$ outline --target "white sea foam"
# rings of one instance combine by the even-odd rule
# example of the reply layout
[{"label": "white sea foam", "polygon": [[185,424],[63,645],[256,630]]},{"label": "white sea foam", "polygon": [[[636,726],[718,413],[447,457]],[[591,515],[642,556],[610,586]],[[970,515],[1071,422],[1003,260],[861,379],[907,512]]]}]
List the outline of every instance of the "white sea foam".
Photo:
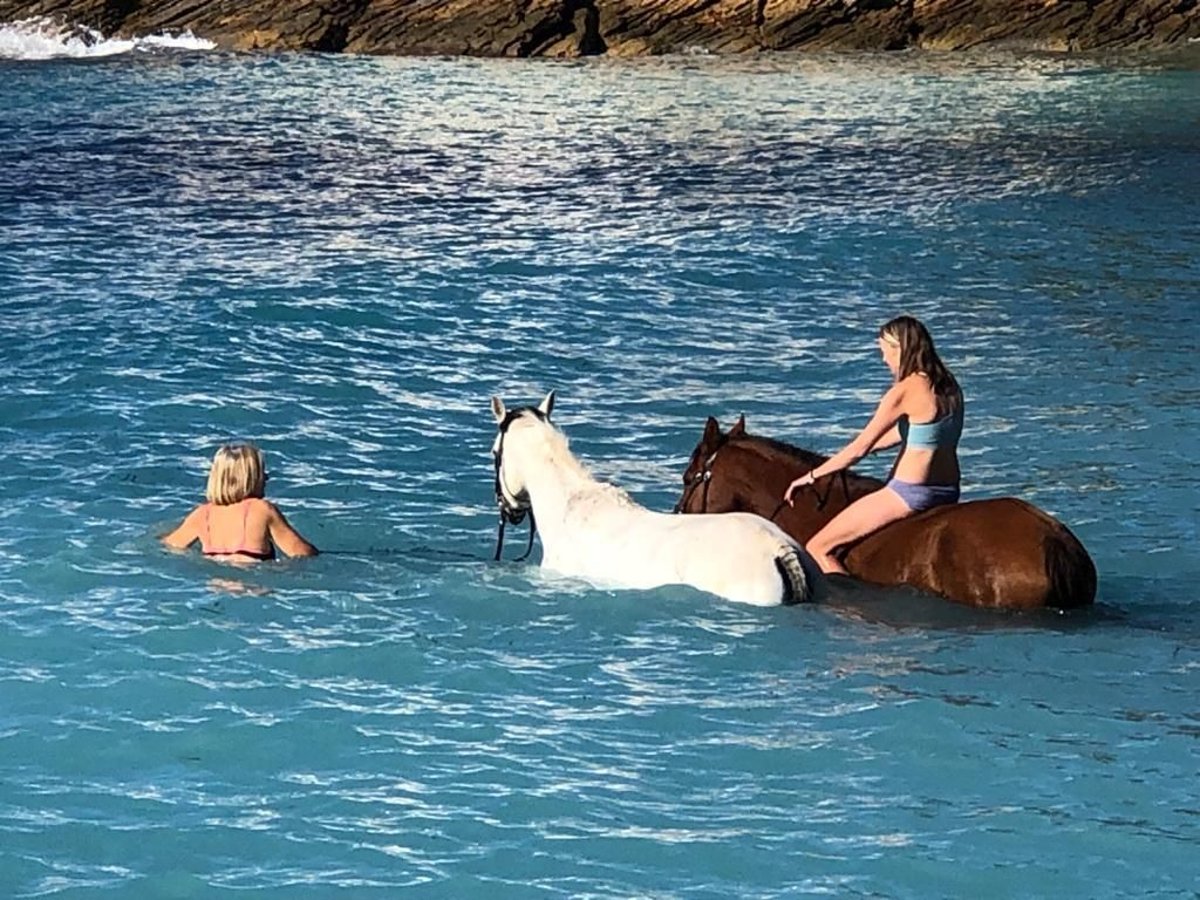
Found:
[{"label": "white sea foam", "polygon": [[178,35],[165,34],[132,38],[106,38],[101,32],[83,26],[61,23],[49,18],[41,17],[0,24],[0,59],[96,58],[149,50],[212,50],[216,45],[211,41],[197,37],[189,31]]}]

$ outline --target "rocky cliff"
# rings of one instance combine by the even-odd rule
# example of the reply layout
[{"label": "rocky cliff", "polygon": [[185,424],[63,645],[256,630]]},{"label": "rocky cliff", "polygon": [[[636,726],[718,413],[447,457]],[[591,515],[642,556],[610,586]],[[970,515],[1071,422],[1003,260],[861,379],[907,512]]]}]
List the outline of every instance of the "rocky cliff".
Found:
[{"label": "rocky cliff", "polygon": [[622,56],[703,50],[720,53],[805,49],[896,50],[910,48],[957,50],[989,46],[1034,50],[1075,51],[1154,48],[1200,41],[1200,0],[0,0],[0,23],[44,16],[97,29],[109,36],[191,31],[229,49],[296,50],[408,55],[544,56],[567,57],[604,54]]}]

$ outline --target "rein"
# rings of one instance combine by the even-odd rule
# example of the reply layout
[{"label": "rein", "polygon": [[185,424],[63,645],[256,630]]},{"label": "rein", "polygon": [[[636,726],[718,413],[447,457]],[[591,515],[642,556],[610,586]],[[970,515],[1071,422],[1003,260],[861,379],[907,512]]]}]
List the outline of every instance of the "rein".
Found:
[{"label": "rein", "polygon": [[494,455],[494,491],[499,509],[499,523],[494,561],[499,561],[501,557],[506,524],[519,525],[528,514],[530,522],[530,530],[528,544],[525,552],[514,561],[520,562],[528,558],[532,551],[536,528],[536,521],[527,491],[522,491],[521,495],[513,495],[513,503],[508,500],[509,495],[502,482],[502,473],[504,440],[511,424],[525,412],[532,412],[540,421],[546,421],[546,416],[532,406],[508,412],[499,426],[499,444]]},{"label": "rein", "polygon": [[[844,495],[849,502],[848,481],[846,475],[846,470],[842,469],[833,476],[825,476],[827,487],[823,496],[819,492],[815,480],[811,485],[817,500],[816,509],[819,513],[825,508],[832,493],[835,480],[840,475]],[[783,508],[788,505],[786,500],[782,500],[775,508],[768,518],[772,522]]]},{"label": "rein", "polygon": [[[676,513],[682,512],[688,504],[694,492],[699,485],[703,484],[704,488],[699,513],[707,513],[709,488],[712,480],[712,467],[721,447],[708,456],[700,470],[690,480],[685,478],[685,490],[675,509]],[[823,495],[818,489],[815,481],[811,485],[817,501],[815,509],[819,512],[824,510],[832,494],[835,481],[840,477],[844,495],[848,503],[850,499],[847,474],[847,470],[843,469],[831,476],[824,476],[827,485]],[[777,516],[788,503],[782,499],[767,518],[774,523]]]}]

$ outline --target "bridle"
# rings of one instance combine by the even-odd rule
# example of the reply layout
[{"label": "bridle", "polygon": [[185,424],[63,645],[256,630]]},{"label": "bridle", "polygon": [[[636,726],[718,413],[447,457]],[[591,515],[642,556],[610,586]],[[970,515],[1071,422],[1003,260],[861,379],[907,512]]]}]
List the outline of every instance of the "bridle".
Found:
[{"label": "bridle", "polygon": [[[703,492],[698,513],[708,513],[708,495],[713,473],[713,465],[718,454],[726,444],[722,444],[707,457],[699,470],[692,476],[684,479],[685,488],[683,494],[674,509],[674,513],[682,513],[687,506],[697,488],[703,485]],[[823,496],[813,481],[811,486],[816,498],[816,511],[822,511],[830,499],[835,481],[840,476],[844,495],[849,501],[849,491],[846,470],[842,469],[832,477],[826,475],[827,486]],[[773,521],[788,503],[783,499],[766,519]]]},{"label": "bridle", "polygon": [[682,513],[695,491],[700,485],[704,486],[700,510],[701,514],[707,512],[708,492],[712,476],[712,466],[719,451],[720,446],[707,457],[700,469],[689,479],[685,477],[684,481],[685,487],[684,492],[674,509],[674,513]]},{"label": "bridle", "polygon": [[500,561],[506,524],[519,525],[528,514],[530,521],[529,541],[526,550],[516,561],[522,561],[529,557],[532,550],[536,529],[536,521],[528,492],[523,490],[520,494],[511,494],[503,483],[502,476],[504,441],[509,428],[514,421],[526,412],[531,412],[541,421],[547,421],[547,416],[534,406],[509,411],[499,425],[499,442],[494,455],[494,491],[499,510],[499,526],[494,561]]}]

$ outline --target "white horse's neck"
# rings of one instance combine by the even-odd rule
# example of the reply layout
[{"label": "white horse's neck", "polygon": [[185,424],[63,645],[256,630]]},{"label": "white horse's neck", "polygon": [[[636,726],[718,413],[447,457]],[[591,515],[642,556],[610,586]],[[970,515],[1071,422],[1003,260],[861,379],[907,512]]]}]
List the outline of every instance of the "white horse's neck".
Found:
[{"label": "white horse's neck", "polygon": [[553,528],[556,523],[562,521],[570,497],[582,489],[597,483],[589,471],[571,452],[564,437],[558,432],[543,426],[539,434],[530,436],[531,449],[523,465],[526,487],[541,529]]},{"label": "white horse's neck", "polygon": [[529,488],[529,498],[542,503],[552,503],[556,494],[562,494],[564,499],[584,485],[595,483],[593,476],[571,451],[562,434],[546,429],[533,456],[534,462],[525,473]]}]

